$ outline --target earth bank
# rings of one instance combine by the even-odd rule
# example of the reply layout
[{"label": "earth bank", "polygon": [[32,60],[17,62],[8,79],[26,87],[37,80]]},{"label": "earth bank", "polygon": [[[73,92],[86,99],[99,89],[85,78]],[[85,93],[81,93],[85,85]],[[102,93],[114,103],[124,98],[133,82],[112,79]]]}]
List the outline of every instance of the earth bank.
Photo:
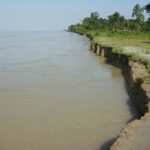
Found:
[{"label": "earth bank", "polygon": [[113,47],[105,46],[99,44],[94,42],[92,42],[91,49],[96,55],[101,56],[106,58],[106,62],[117,66],[122,68],[122,71],[127,82],[128,86],[128,91],[134,103],[137,107],[141,115],[141,117],[139,120],[135,120],[129,123],[126,128],[121,131],[115,143],[111,146],[111,150],[129,150],[127,149],[138,150],[144,149],[146,150],[150,149],[149,141],[150,133],[149,128],[150,130],[150,114],[149,110],[150,106],[150,75],[144,64],[141,62],[132,60],[132,56],[128,53],[117,53],[113,51]]}]

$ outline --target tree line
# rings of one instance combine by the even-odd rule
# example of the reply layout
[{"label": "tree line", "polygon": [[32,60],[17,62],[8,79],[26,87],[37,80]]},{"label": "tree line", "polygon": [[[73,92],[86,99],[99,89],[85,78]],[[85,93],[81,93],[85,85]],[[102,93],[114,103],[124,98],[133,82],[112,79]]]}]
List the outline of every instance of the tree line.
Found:
[{"label": "tree line", "polygon": [[68,28],[69,31],[75,32],[79,32],[83,33],[87,31],[99,31],[106,32],[104,31],[119,32],[150,32],[150,17],[146,20],[145,21],[144,11],[150,15],[150,3],[143,7],[138,4],[137,4],[134,6],[131,19],[127,19],[122,15],[118,12],[116,12],[109,16],[108,16],[107,20],[106,18],[101,18],[98,12],[92,12],[90,16],[91,17],[88,17],[84,18],[82,22],[74,25],[70,25]]}]

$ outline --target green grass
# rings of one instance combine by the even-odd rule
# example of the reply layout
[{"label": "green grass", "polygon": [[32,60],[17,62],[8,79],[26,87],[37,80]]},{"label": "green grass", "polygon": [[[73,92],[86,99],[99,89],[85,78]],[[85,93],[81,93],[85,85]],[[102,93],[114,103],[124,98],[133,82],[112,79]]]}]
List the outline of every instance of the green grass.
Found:
[{"label": "green grass", "polygon": [[142,58],[136,53],[130,53],[131,60],[135,62],[141,61],[145,61],[146,60],[142,60]]},{"label": "green grass", "polygon": [[[150,32],[146,33],[142,33],[126,32],[109,32],[91,31],[81,31],[79,32],[89,36],[92,37],[94,42],[99,44],[103,46],[108,46],[113,48],[113,52],[118,54],[122,54],[123,53],[129,56],[130,56],[131,60],[134,61],[139,61],[143,63],[149,72],[150,72]],[[125,47],[129,47],[129,51],[124,50]],[[136,51],[131,49],[139,49]]]},{"label": "green grass", "polygon": [[138,47],[142,49],[143,53],[150,54],[150,33],[116,33],[106,32],[102,33],[104,32],[100,32],[96,35],[98,36],[94,36],[94,40],[97,44],[98,43],[111,46],[121,49],[122,48],[128,46]]},{"label": "green grass", "polygon": [[118,47],[113,47],[113,48],[112,52],[118,54],[122,54],[123,53],[123,49],[122,49]]},{"label": "green grass", "polygon": [[[115,33],[109,32],[105,32],[87,31],[89,32],[85,32],[92,37],[94,42],[99,44],[103,46],[108,46],[113,47],[113,52],[119,54],[126,53],[124,54],[129,55],[132,61],[141,62],[144,64],[148,71],[149,73],[150,71],[150,33],[132,33],[120,32]],[[135,52],[131,50],[130,54],[129,52],[125,53],[124,47],[134,47],[135,49],[137,48],[141,51],[139,52]],[[147,57],[148,55],[148,59]]]}]

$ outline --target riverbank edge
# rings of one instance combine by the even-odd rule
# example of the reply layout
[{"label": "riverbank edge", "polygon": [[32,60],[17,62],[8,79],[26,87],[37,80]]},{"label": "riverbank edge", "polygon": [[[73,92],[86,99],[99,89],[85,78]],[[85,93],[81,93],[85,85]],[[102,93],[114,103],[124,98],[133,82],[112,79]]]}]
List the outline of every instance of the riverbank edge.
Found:
[{"label": "riverbank edge", "polygon": [[144,62],[143,62],[139,60],[133,60],[131,55],[130,54],[113,51],[113,46],[106,46],[102,44],[94,42],[92,38],[95,38],[90,35],[80,33],[76,33],[87,37],[91,40],[91,51],[97,55],[98,56],[106,58],[106,63],[120,67],[127,83],[128,88],[128,92],[131,98],[131,99],[138,109],[140,113],[140,119],[137,119],[130,122],[127,125],[120,133],[113,145],[112,145],[110,149],[113,150],[120,150],[120,148],[124,145],[125,147],[126,142],[134,140],[134,136],[132,131],[134,127],[135,128],[141,126],[141,122],[145,122],[146,120],[150,118],[150,74],[146,67],[145,66]]}]

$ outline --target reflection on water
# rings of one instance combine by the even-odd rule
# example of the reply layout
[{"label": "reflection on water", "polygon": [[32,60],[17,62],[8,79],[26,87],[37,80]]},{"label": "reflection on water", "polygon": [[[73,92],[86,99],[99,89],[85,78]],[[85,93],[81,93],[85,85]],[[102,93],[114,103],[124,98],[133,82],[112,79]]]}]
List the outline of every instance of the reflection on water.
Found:
[{"label": "reflection on water", "polygon": [[0,121],[0,149],[3,150],[73,150],[93,150],[98,149],[101,147],[106,147],[106,142],[116,137],[121,129],[126,125],[127,121],[134,117],[133,108],[130,103],[129,97],[125,89],[125,85],[121,70],[105,63],[89,51],[88,51],[90,43],[88,39],[72,33],[62,32],[4,32],[0,34]]}]

